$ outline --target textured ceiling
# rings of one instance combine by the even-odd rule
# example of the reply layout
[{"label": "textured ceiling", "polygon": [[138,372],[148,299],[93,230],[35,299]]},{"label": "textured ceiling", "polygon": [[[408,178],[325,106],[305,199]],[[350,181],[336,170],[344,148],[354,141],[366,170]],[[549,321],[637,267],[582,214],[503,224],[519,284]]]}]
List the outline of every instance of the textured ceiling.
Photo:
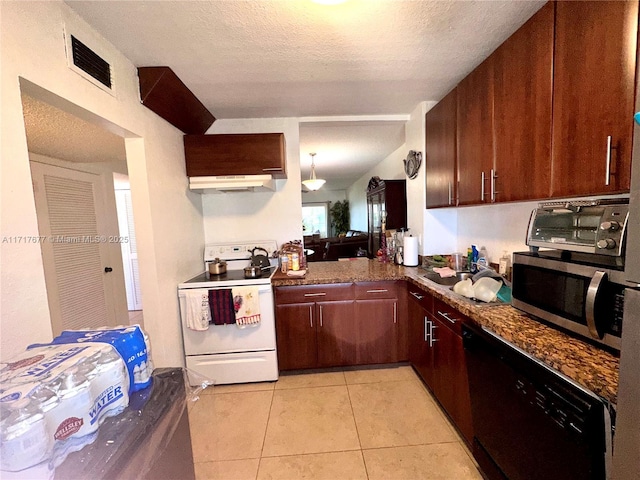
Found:
[{"label": "textured ceiling", "polygon": [[[438,101],[537,10],[546,1],[370,0],[348,0],[338,5],[319,5],[310,0],[124,1],[67,1],[70,6],[137,66],[169,66],[218,119],[243,118],[348,116],[409,114],[421,101]],[[340,177],[340,182],[328,181],[327,188],[334,189],[352,182],[395,149],[396,133],[388,124],[370,131],[357,124],[351,131],[341,122],[336,129],[323,124],[314,133],[312,125],[304,126],[301,135],[301,160],[304,176],[308,174],[308,154],[311,148],[317,152],[318,172],[328,179]],[[324,153],[330,149],[340,169],[333,169]]]},{"label": "textured ceiling", "polygon": [[100,162],[126,162],[124,142],[123,138],[111,133],[103,128],[85,121],[76,116],[61,110],[46,103],[23,94],[22,101],[28,148],[31,152],[73,162],[85,163]]},{"label": "textured ceiling", "polygon": [[331,190],[346,189],[365,172],[392,153],[404,143],[405,137],[405,122],[341,122],[300,124],[300,149],[303,179],[309,177],[311,160],[310,153],[315,152],[316,173],[318,177],[327,180],[327,184]]},{"label": "textured ceiling", "polygon": [[217,118],[255,118],[266,117],[389,114],[410,113],[420,101],[440,99],[460,80],[539,8],[545,1],[464,1],[348,0],[338,5],[319,5],[309,0],[233,1],[82,1],[67,0],[68,4],[131,60],[137,66],[168,65],[180,77]]}]

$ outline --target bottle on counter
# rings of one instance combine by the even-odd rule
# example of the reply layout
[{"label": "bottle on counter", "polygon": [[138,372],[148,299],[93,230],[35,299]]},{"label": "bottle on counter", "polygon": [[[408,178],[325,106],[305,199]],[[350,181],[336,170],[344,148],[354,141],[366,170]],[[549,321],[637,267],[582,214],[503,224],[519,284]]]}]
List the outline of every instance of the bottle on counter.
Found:
[{"label": "bottle on counter", "polygon": [[507,277],[510,263],[510,257],[507,251],[503,251],[503,255],[499,260],[499,269],[498,273],[504,277]]},{"label": "bottle on counter", "polygon": [[482,270],[487,267],[489,267],[489,261],[487,251],[486,249],[483,245],[479,250],[477,263],[478,265],[478,270]]},{"label": "bottle on counter", "polygon": [[477,273],[478,271],[478,265],[479,253],[476,245],[472,245],[471,250],[472,248],[472,254],[470,266],[470,272],[473,273]]},{"label": "bottle on counter", "polygon": [[286,274],[289,269],[289,257],[285,254],[280,257],[281,268],[281,272]]},{"label": "bottle on counter", "polygon": [[298,253],[293,253],[292,256],[291,266],[291,270],[296,271],[300,270],[299,255]]}]

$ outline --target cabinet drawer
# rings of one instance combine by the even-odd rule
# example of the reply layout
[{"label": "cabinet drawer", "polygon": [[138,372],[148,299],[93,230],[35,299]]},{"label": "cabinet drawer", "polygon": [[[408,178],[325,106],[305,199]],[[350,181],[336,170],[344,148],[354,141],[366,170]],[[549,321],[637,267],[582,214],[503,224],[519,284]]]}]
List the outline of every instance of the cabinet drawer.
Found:
[{"label": "cabinet drawer", "polygon": [[434,296],[417,286],[408,283],[407,289],[407,293],[410,300],[416,302],[424,309],[429,313],[433,313],[433,306]]},{"label": "cabinet drawer", "polygon": [[339,283],[337,284],[307,285],[294,286],[274,287],[276,304],[306,303],[311,302],[349,300],[353,300],[354,296],[353,283]]},{"label": "cabinet drawer", "polygon": [[357,282],[355,285],[355,289],[356,299],[373,299],[377,298],[384,299],[384,298],[391,299],[397,298],[398,292],[398,288],[395,281],[381,281],[377,282]]},{"label": "cabinet drawer", "polygon": [[462,334],[461,330],[462,324],[468,321],[467,317],[465,316],[453,307],[434,297],[433,304],[433,315],[458,335],[461,336]]}]

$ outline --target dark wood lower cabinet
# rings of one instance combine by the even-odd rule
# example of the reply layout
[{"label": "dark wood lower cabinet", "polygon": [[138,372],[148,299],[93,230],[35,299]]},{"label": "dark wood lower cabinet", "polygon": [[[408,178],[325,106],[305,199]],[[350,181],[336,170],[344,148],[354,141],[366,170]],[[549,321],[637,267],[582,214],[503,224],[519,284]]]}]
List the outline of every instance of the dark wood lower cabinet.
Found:
[{"label": "dark wood lower cabinet", "polygon": [[433,389],[436,396],[464,437],[470,445],[473,440],[473,430],[471,418],[471,411],[466,364],[462,338],[434,316],[431,320],[433,324],[432,334],[433,338],[433,355],[434,385]]},{"label": "dark wood lower cabinet", "polygon": [[430,294],[409,287],[409,360],[462,434],[466,441],[471,445],[473,438],[467,371],[462,340],[459,322],[464,321],[464,317],[435,298],[432,303],[416,297]]},{"label": "dark wood lower cabinet", "polygon": [[275,287],[276,329],[279,369],[284,370],[385,363],[393,363],[407,360],[406,306],[403,282],[367,282],[303,286]]},{"label": "dark wood lower cabinet", "polygon": [[356,361],[356,344],[355,340],[357,333],[356,325],[353,321],[354,315],[354,302],[350,300],[329,302],[317,302],[318,315],[317,334],[317,366],[320,367],[353,365]]},{"label": "dark wood lower cabinet", "polygon": [[279,370],[285,370],[311,368],[317,366],[317,341],[316,328],[314,322],[315,303],[302,303],[298,304],[276,305],[276,329],[278,354]]},{"label": "dark wood lower cabinet", "polygon": [[430,346],[428,341],[429,325],[429,312],[419,302],[414,299],[410,299],[408,307],[409,317],[409,360],[427,385],[433,390],[434,384],[434,367],[433,350]]},{"label": "dark wood lower cabinet", "polygon": [[357,364],[393,363],[398,361],[398,301],[394,299],[375,299],[371,300],[356,300],[357,336]]}]

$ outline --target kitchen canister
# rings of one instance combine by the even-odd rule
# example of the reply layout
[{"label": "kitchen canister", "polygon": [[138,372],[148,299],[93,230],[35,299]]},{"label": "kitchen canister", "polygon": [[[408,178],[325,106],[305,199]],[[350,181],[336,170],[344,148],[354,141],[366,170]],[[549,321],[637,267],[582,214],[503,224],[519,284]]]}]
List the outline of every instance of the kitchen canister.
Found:
[{"label": "kitchen canister", "polygon": [[418,241],[418,237],[410,236],[404,236],[404,243],[403,247],[404,265],[407,266],[418,266],[418,252],[419,248]]}]

